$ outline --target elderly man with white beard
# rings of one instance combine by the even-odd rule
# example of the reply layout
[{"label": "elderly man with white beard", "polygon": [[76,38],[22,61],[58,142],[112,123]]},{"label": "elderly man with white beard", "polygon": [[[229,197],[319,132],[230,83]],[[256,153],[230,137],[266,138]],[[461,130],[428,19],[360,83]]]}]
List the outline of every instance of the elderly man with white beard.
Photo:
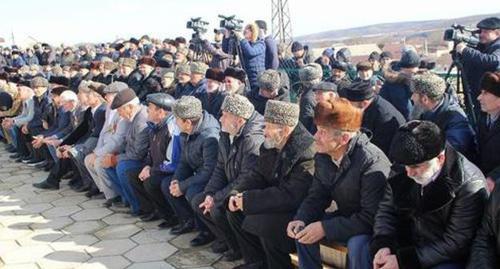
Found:
[{"label": "elderly man with white beard", "polygon": [[444,133],[434,123],[426,121],[411,121],[399,129],[393,140],[390,155],[395,162],[404,166],[405,171],[389,178],[385,193],[375,217],[374,234],[371,244],[371,251],[374,256],[373,265],[374,269],[421,268],[446,269],[464,268],[469,252],[469,247],[479,226],[487,196],[484,176],[478,168],[450,146],[446,146]]}]

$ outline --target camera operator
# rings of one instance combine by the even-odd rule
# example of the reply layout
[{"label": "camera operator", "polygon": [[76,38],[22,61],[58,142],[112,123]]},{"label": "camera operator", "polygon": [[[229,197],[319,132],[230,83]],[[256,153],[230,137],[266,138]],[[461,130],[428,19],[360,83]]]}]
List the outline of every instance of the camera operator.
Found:
[{"label": "camera operator", "polygon": [[259,74],[265,71],[265,53],[266,47],[264,41],[258,37],[259,35],[259,28],[255,23],[251,23],[244,27],[243,34],[236,32],[235,33],[240,43],[243,62],[242,61],[242,66],[245,70],[249,79],[250,87],[252,91],[258,91],[258,83],[257,79]]},{"label": "camera operator", "polygon": [[206,51],[212,55],[212,59],[209,64],[209,68],[215,68],[219,69],[223,71],[229,66],[230,62],[232,56],[227,53],[222,46],[224,39],[227,39],[228,34],[228,30],[223,28],[218,29],[214,29],[214,35],[215,33],[214,39],[215,43],[211,43],[207,40],[204,40],[203,47]]},{"label": "camera operator", "polygon": [[495,71],[500,69],[500,18],[496,17],[491,17],[482,20],[476,25],[480,32],[479,37],[480,43],[477,48],[468,47],[464,41],[456,45],[456,52],[461,55],[461,59],[472,97],[475,103],[475,108],[479,110],[479,105],[476,100],[480,92],[479,89],[480,80],[483,74],[488,71]]},{"label": "camera operator", "polygon": [[264,40],[266,47],[265,66],[266,70],[268,69],[272,69],[277,70],[279,66],[278,49],[277,43],[275,39],[274,39],[272,35],[267,35],[267,25],[265,21],[261,20],[256,20],[255,22],[259,28],[260,34],[259,32],[259,37]]}]

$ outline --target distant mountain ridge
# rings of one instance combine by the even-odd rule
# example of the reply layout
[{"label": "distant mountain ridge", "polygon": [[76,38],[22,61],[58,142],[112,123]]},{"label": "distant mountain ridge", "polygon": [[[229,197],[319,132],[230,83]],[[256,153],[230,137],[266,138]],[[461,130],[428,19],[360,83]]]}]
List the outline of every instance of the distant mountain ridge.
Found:
[{"label": "distant mountain ridge", "polygon": [[455,23],[461,24],[469,27],[474,28],[478,21],[487,17],[500,17],[500,13],[494,13],[492,14],[488,14],[476,15],[458,18],[421,21],[414,21],[377,24],[345,29],[327,31],[295,37],[295,40],[312,42],[316,42],[336,40],[340,40],[359,37],[368,37],[385,36],[390,35],[395,37],[400,36],[407,36],[419,32],[442,30],[448,28]]}]

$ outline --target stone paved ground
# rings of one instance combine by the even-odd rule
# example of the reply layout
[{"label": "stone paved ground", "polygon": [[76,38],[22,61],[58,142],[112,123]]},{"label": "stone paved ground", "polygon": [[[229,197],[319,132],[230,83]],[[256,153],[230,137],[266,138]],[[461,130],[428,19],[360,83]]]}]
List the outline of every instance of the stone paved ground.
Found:
[{"label": "stone paved ground", "polygon": [[194,233],[173,237],[165,230],[158,230],[156,227],[159,222],[144,223],[125,214],[101,207],[104,200],[88,199],[81,193],[77,193],[68,188],[67,181],[63,181],[59,191],[47,191],[34,189],[31,184],[46,178],[47,173],[14,162],[8,158],[8,153],[1,149],[0,154],[0,268],[6,269],[19,268],[25,269],[38,268],[56,269],[61,268],[127,268],[131,269],[196,268],[232,268],[235,264],[220,261],[220,255],[213,254],[207,247],[197,248],[189,248],[189,242],[195,235]]}]

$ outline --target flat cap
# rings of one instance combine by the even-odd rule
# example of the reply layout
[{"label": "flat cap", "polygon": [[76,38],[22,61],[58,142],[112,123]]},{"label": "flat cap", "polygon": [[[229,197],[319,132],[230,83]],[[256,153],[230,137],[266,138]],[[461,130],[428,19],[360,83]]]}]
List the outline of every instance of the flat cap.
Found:
[{"label": "flat cap", "polygon": [[31,88],[42,87],[48,87],[49,85],[48,80],[40,76],[35,76],[31,81],[31,85],[30,83]]},{"label": "flat cap", "polygon": [[126,66],[132,68],[134,68],[135,69],[137,65],[137,61],[135,59],[129,58],[123,58],[119,61],[121,61],[121,65]]},{"label": "flat cap", "polygon": [[365,71],[372,70],[372,66],[370,62],[368,61],[363,61],[359,62],[356,66],[356,69],[359,71]]},{"label": "flat cap", "polygon": [[477,24],[477,28],[482,29],[487,29],[491,30],[500,29],[500,18],[496,17],[490,17],[482,20]]},{"label": "flat cap", "polygon": [[221,108],[222,111],[230,113],[234,115],[245,119],[249,119],[252,115],[254,111],[255,110],[253,105],[247,98],[243,96],[238,94],[233,94],[235,95],[229,95],[225,98]]},{"label": "flat cap", "polygon": [[315,91],[322,91],[329,92],[327,91],[333,92],[337,92],[337,86],[335,83],[329,82],[321,82],[314,85],[313,84],[312,90]]},{"label": "flat cap", "polygon": [[164,93],[153,93],[146,96],[146,103],[151,103],[160,108],[167,111],[172,111],[175,101],[175,100],[171,95]]},{"label": "flat cap", "polygon": [[183,96],[175,102],[173,109],[173,114],[174,112],[175,117],[182,119],[194,119],[199,118],[201,117],[203,112],[202,107],[201,101],[195,97],[191,96]]},{"label": "flat cap", "polygon": [[292,103],[280,101],[273,100],[269,100],[266,104],[264,115],[264,120],[267,122],[276,124],[281,125],[292,126],[290,127],[296,126],[299,120],[300,109],[299,105]]},{"label": "flat cap", "polygon": [[12,106],[13,102],[13,98],[12,97],[9,93],[5,92],[0,92],[0,111],[4,111],[9,110]]},{"label": "flat cap", "polygon": [[103,89],[103,93],[105,94],[112,93],[117,93],[128,88],[128,85],[125,83],[120,81],[116,81],[108,85]]},{"label": "flat cap", "polygon": [[347,71],[348,67],[346,63],[345,62],[335,61],[332,64],[332,69],[335,69],[345,71],[343,72]]},{"label": "flat cap", "polygon": [[117,93],[111,105],[111,109],[116,109],[135,100],[137,100],[137,104],[139,101],[136,95],[134,90],[127,88]]},{"label": "flat cap", "polygon": [[296,52],[300,50],[303,50],[304,48],[304,46],[299,42],[298,41],[294,41],[292,44],[291,49],[292,52]]}]

